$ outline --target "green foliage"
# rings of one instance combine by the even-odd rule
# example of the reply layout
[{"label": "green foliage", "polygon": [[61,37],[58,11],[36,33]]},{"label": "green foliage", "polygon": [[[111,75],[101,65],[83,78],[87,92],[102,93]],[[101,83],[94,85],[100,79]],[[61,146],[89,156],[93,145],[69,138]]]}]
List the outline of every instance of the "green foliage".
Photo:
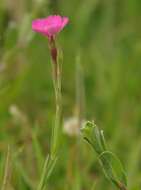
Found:
[{"label": "green foliage", "polygon": [[98,157],[103,169],[106,176],[108,178],[120,189],[122,190],[126,190],[127,184],[127,180],[122,166],[118,158],[111,152],[106,148],[106,144],[103,133],[95,124],[91,122],[87,122],[83,127],[82,130],[81,128],[83,138],[92,146],[98,155]]},{"label": "green foliage", "polygon": [[[55,13],[65,15],[70,18],[70,23],[62,32],[58,37],[58,46],[62,48],[63,55],[62,74],[62,102],[63,118],[66,120],[71,117],[83,116],[82,120],[96,120],[96,123],[104,129],[110,150],[116,154],[125,166],[129,190],[137,190],[141,189],[141,163],[140,159],[141,151],[141,90],[140,86],[141,70],[141,27],[140,23],[141,17],[141,0],[111,0],[107,1],[101,0],[73,0],[69,1],[63,0],[13,0],[1,0],[0,3],[0,183],[2,186],[6,165],[6,159],[7,145],[10,144],[10,167],[11,165],[10,177],[8,181],[8,190],[14,189],[27,190],[37,189],[40,181],[44,180],[48,182],[46,189],[53,190],[79,190],[83,189],[110,190],[114,188],[105,178],[101,173],[101,169],[98,167],[96,155],[82,142],[80,136],[74,137],[70,137],[65,134],[61,137],[57,163],[50,177],[46,179],[46,174],[44,175],[43,168],[47,169],[45,159],[50,152],[52,127],[54,124],[55,100],[54,93],[53,84],[51,79],[52,75],[50,59],[47,41],[44,37],[33,33],[31,29],[31,22],[33,18],[42,17]],[[116,176],[120,175],[120,164],[110,152],[106,152],[100,156],[112,161],[114,168],[117,172]],[[108,149],[104,145],[103,133],[94,132],[101,140],[97,144],[97,151],[100,152]],[[82,98],[82,90],[86,90],[85,91]],[[85,110],[79,109],[84,106]],[[78,62],[82,65],[80,69]],[[80,75],[83,69],[83,76]]]}]

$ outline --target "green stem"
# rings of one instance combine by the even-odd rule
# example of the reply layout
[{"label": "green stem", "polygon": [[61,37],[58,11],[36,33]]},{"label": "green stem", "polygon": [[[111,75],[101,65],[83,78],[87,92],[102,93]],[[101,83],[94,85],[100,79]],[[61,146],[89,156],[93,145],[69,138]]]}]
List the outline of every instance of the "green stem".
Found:
[{"label": "green stem", "polygon": [[119,189],[122,190],[129,190],[122,184],[118,184]]},{"label": "green stem", "polygon": [[1,190],[6,190],[7,188],[9,177],[10,173],[9,169],[10,159],[10,148],[8,144],[8,148],[7,153],[5,166],[4,175],[3,181],[2,185]]},{"label": "green stem", "polygon": [[54,38],[52,37],[49,41],[49,48],[51,53],[52,69],[53,81],[55,93],[56,112],[55,115],[55,123],[52,130],[51,147],[51,152],[46,159],[44,163],[43,170],[39,184],[37,190],[45,190],[43,189],[47,186],[46,182],[51,174],[53,170],[57,160],[57,158],[59,142],[60,129],[61,123],[61,71],[59,63],[57,59],[57,49],[56,47]]},{"label": "green stem", "polygon": [[53,128],[52,144],[51,151],[51,155],[54,159],[54,155],[55,157],[58,151],[59,141],[60,128],[61,122],[61,71],[59,63],[57,57],[57,52],[58,54],[57,49],[55,43],[55,42],[53,39],[51,50],[52,63],[53,69],[53,81],[55,92],[56,109],[55,120],[55,124]]}]

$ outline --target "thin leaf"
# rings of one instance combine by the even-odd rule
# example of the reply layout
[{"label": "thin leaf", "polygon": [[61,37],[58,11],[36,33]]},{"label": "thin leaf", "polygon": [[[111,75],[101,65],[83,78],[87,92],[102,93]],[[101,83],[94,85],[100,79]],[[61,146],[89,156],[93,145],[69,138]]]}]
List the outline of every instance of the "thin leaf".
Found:
[{"label": "thin leaf", "polygon": [[9,172],[10,164],[10,148],[8,144],[8,148],[7,153],[5,166],[4,173],[3,181],[2,185],[1,190],[6,190],[7,188],[10,176],[10,170]]}]

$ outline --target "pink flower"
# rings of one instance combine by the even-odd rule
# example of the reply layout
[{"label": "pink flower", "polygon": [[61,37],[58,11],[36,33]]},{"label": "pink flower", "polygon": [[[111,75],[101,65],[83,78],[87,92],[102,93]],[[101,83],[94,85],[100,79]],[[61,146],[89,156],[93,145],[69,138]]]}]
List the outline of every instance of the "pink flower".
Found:
[{"label": "pink flower", "polygon": [[43,35],[48,37],[49,39],[53,37],[58,33],[68,24],[69,20],[67,17],[62,17],[58,15],[52,15],[45,18],[33,20],[32,25],[32,30],[39,33],[43,34]]}]

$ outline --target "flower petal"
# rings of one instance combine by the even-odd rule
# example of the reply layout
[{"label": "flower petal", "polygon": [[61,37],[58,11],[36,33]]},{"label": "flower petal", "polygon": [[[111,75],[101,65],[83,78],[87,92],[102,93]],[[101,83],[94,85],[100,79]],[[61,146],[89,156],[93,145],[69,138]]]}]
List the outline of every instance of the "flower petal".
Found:
[{"label": "flower petal", "polygon": [[65,26],[68,22],[70,20],[66,17],[62,17],[59,15],[52,15],[42,19],[37,19],[32,22],[32,30],[34,31],[42,34],[49,37],[52,36],[53,36],[60,32]]}]

